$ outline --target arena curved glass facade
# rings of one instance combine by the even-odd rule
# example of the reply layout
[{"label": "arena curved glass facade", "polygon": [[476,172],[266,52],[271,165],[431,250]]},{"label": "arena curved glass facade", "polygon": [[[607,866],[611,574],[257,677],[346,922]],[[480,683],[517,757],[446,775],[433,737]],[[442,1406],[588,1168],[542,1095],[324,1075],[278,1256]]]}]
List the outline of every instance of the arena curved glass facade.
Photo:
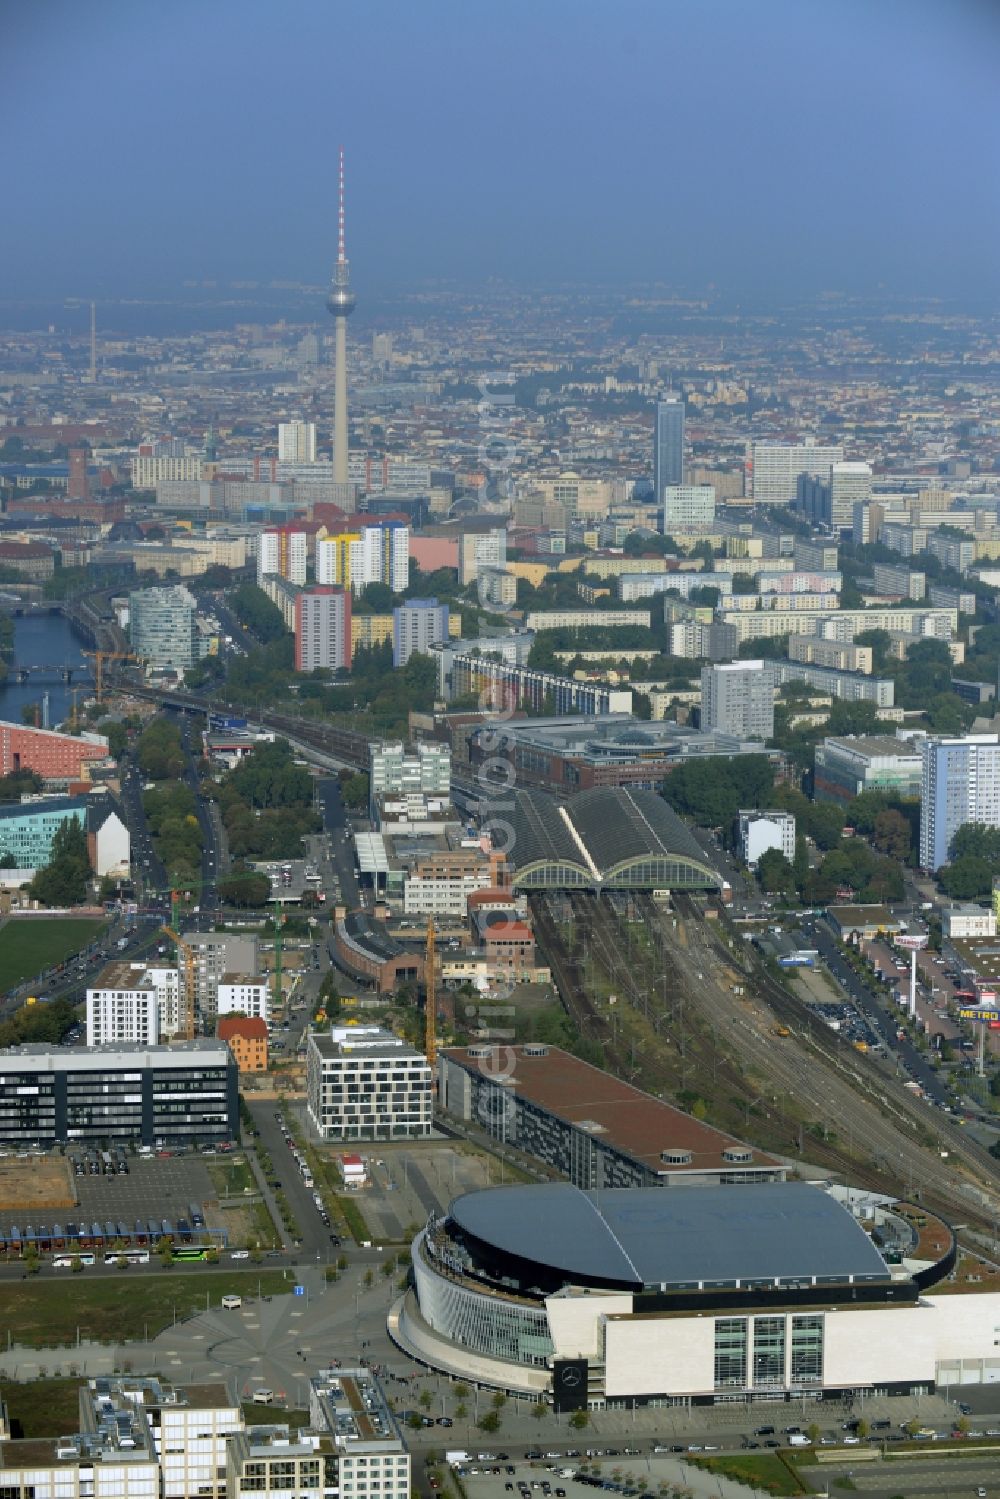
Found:
[{"label": "arena curved glass facade", "polygon": [[419,1235],[413,1246],[413,1269],[420,1311],[427,1324],[436,1332],[454,1343],[486,1356],[522,1365],[547,1366],[555,1351],[544,1306],[534,1306],[484,1290],[479,1292],[437,1261],[424,1231]]}]

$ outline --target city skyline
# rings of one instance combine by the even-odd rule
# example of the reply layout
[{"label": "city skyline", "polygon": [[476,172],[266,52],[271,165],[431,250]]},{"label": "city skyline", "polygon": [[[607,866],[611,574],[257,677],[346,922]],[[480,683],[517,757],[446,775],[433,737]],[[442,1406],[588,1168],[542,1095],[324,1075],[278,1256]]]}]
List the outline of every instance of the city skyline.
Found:
[{"label": "city skyline", "polygon": [[[148,295],[202,280],[324,283],[336,236],[336,147],[343,140],[352,164],[352,235],[365,300],[426,282],[660,282],[671,288],[749,296],[844,290],[901,295],[992,297],[999,286],[993,244],[1000,214],[990,183],[1000,142],[992,102],[1000,29],[989,6],[890,1],[876,8],[846,0],[821,10],[774,0],[766,6],[629,3],[616,9],[561,0],[539,10],[515,1],[501,16],[440,0],[414,11],[394,3],[332,6],[301,0],[292,63],[274,70],[283,21],[265,1],[137,10],[112,1],[86,17],[56,0],[17,9],[6,39],[10,82],[1,107],[19,146],[9,169],[7,206],[18,229],[4,256],[8,297]],[[344,55],[335,99],[325,86],[331,61]],[[954,232],[975,203],[976,233]]]}]

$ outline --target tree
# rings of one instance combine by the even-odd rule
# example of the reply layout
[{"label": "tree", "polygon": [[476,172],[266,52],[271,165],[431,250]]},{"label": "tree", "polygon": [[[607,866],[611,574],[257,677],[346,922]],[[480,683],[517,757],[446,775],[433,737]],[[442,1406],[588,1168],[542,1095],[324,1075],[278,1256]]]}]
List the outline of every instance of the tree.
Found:
[{"label": "tree", "polygon": [[260,907],[266,904],[270,896],[270,882],[267,876],[241,865],[235,867],[230,874],[219,878],[216,887],[219,898],[226,904],[241,907]]},{"label": "tree", "polygon": [[369,798],[369,776],[364,771],[347,776],[341,783],[341,790],[344,804],[353,810],[367,810]]},{"label": "tree", "polygon": [[771,848],[765,851],[758,862],[757,873],[762,887],[766,892],[783,894],[790,893],[794,887],[794,878],[792,866],[785,855],[779,850]]},{"label": "tree", "polygon": [[972,857],[980,858],[996,865],[1000,865],[1000,830],[981,823],[966,823],[959,828],[952,839],[950,853],[953,859]]},{"label": "tree", "polygon": [[547,1415],[548,1411],[548,1407],[546,1403],[540,1400],[535,1403],[532,1407],[531,1413],[534,1418],[539,1421]]},{"label": "tree", "polygon": [[893,809],[887,809],[876,815],[873,837],[874,846],[881,852],[898,860],[904,860],[909,857],[911,850],[911,831],[909,822],[901,813]]},{"label": "tree", "polygon": [[70,906],[82,903],[86,898],[91,872],[86,835],[81,821],[68,816],[61,824],[54,835],[49,863],[34,876],[29,892],[46,906]]},{"label": "tree", "polygon": [[854,638],[854,644],[871,648],[873,653],[873,670],[878,673],[884,670],[890,660],[889,653],[893,639],[888,631],[874,628],[857,633]]},{"label": "tree", "polygon": [[953,861],[938,871],[938,880],[943,892],[955,900],[975,900],[989,895],[992,887],[993,867],[986,859],[974,856],[967,856]]},{"label": "tree", "polygon": [[507,1396],[498,1390],[492,1397],[492,1405],[495,1410],[502,1410],[507,1402]]},{"label": "tree", "polygon": [[572,1428],[579,1430],[586,1428],[589,1423],[589,1414],[587,1410],[583,1409],[578,1409],[572,1413],[569,1419],[569,1423]]},{"label": "tree", "polygon": [[128,741],[128,734],[124,724],[120,721],[115,719],[103,719],[98,722],[98,731],[108,739],[109,751],[113,758],[119,759],[126,749]]},{"label": "tree", "polygon": [[423,1389],[418,1398],[418,1403],[425,1411],[430,1409],[433,1402],[433,1398],[429,1390]]},{"label": "tree", "polygon": [[500,1429],[501,1419],[499,1411],[495,1409],[490,1409],[480,1418],[477,1424],[480,1430],[489,1433],[495,1433]]}]

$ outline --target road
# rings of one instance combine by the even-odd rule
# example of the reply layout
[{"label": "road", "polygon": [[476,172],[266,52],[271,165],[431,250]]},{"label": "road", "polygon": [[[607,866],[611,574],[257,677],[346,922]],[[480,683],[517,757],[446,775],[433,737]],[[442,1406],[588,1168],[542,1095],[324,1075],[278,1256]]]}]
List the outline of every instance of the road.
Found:
[{"label": "road", "polygon": [[883,1040],[890,1054],[896,1054],[911,1077],[942,1107],[950,1103],[948,1090],[930,1065],[909,1039],[898,1040],[899,1018],[862,980],[847,963],[838,950],[835,938],[823,922],[818,922],[801,931],[803,945],[814,942],[827,968],[858,1006]]},{"label": "road", "polygon": [[338,881],[342,900],[349,910],[361,905],[361,895],[355,871],[353,834],[347,810],[344,804],[340,782],[335,777],[318,780],[318,804],[325,831],[330,835],[330,861]]},{"label": "road", "polygon": [[275,1109],[272,1101],[255,1102],[248,1099],[248,1106],[259,1134],[259,1142],[269,1155],[274,1167],[274,1173],[284,1190],[299,1228],[301,1244],[295,1257],[302,1262],[316,1261],[327,1262],[333,1249],[330,1236],[331,1230],[322,1223],[313,1199],[311,1189],[307,1188],[275,1117]]}]

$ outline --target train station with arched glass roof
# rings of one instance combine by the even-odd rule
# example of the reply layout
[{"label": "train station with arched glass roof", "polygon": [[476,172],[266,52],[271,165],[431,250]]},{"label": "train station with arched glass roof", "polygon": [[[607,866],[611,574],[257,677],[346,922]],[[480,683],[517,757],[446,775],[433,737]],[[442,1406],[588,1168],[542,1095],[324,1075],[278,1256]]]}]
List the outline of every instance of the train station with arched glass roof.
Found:
[{"label": "train station with arched glass roof", "polygon": [[598,788],[578,794],[563,804],[542,791],[515,791],[509,821],[508,855],[514,868],[514,887],[523,890],[690,890],[719,888],[722,879],[677,814],[655,792],[620,788]]}]

